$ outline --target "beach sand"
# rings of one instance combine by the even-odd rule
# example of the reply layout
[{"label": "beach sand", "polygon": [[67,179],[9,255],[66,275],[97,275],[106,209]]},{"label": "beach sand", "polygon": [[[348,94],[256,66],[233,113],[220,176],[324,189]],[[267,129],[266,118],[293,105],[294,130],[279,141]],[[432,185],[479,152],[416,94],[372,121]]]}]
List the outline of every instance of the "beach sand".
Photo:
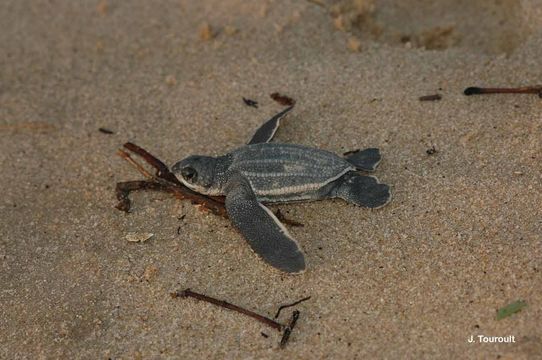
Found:
[{"label": "beach sand", "polygon": [[[411,1],[261,1],[219,0],[199,1],[7,1],[0,3],[0,157],[2,165],[0,212],[0,358],[91,358],[108,359],[193,358],[439,358],[530,359],[542,355],[542,120],[542,100],[536,95],[463,96],[467,86],[517,86],[542,84],[542,0],[506,1]],[[115,154],[125,141],[135,142],[171,165],[189,154],[222,154],[245,143],[260,124],[283,108],[268,96],[275,91],[297,100],[295,110],[284,120],[275,141],[304,144],[340,153],[357,148],[380,147],[384,158],[375,175],[393,188],[393,200],[387,207],[371,211],[336,200],[278,206],[285,215],[305,225],[289,229],[306,253],[308,271],[296,276],[279,273],[259,259],[229,222],[162,193],[136,193],[131,214],[116,210],[115,182],[142,179],[141,175]],[[279,306],[310,295],[311,299],[295,307],[302,313],[287,347],[279,349],[280,333],[252,319],[191,299],[171,299],[170,292],[187,288],[272,316]],[[496,310],[520,299],[528,304],[521,312],[497,321]],[[515,343],[468,343],[470,336],[514,336]],[[154,233],[145,243],[128,242],[127,233]],[[419,101],[419,96],[441,94],[441,101]],[[257,101],[259,108],[245,106],[242,96]],[[278,320],[286,324],[293,309],[286,309]],[[100,126],[115,134],[99,133]]]}]

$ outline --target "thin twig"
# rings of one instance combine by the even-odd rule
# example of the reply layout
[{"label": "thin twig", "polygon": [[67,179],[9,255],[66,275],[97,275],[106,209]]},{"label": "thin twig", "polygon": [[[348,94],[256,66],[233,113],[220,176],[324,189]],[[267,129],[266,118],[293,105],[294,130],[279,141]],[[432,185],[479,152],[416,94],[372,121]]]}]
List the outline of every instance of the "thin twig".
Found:
[{"label": "thin twig", "polygon": [[147,162],[157,170],[156,176],[170,182],[178,185],[182,185],[176,177],[162,161],[152,155],[142,148],[130,142],[124,144],[125,148],[135,153],[143,158]]},{"label": "thin twig", "polygon": [[129,199],[129,194],[134,191],[149,190],[167,192],[172,194],[179,199],[187,199],[198,205],[200,205],[202,210],[208,210],[214,214],[227,218],[228,218],[224,204],[212,198],[206,197],[200,194],[194,192],[187,188],[174,185],[166,182],[146,181],[130,181],[117,183],[116,192],[119,203],[116,207],[120,210],[127,212],[130,210],[131,202]]},{"label": "thin twig", "polygon": [[106,134],[113,134],[115,133],[111,130],[106,128],[101,127],[97,130],[100,132]]},{"label": "thin twig", "polygon": [[293,99],[285,95],[283,95],[279,94],[281,93],[275,92],[270,95],[270,96],[273,100],[280,104],[284,106],[291,106],[295,105],[296,101]]},{"label": "thin twig", "polygon": [[251,107],[258,108],[258,102],[251,99],[250,99],[243,97],[243,101],[245,104],[246,105]]},{"label": "thin twig", "polygon": [[442,99],[442,96],[439,94],[435,94],[431,95],[427,95],[419,97],[419,101],[437,101]]},{"label": "thin twig", "polygon": [[464,94],[468,96],[472,95],[485,94],[503,94],[507,93],[518,94],[537,94],[542,98],[542,85],[536,85],[534,86],[521,87],[513,88],[493,88],[473,87],[469,87],[464,90]]},{"label": "thin twig", "polygon": [[289,325],[285,328],[280,344],[280,347],[283,348],[285,347],[296,324],[299,317],[300,313],[298,310],[294,310],[292,314],[292,318]]},{"label": "thin twig", "polygon": [[299,304],[310,299],[312,297],[310,296],[309,296],[302,299],[290,304],[282,305],[279,308],[274,318],[275,319],[277,319],[279,316],[281,311],[285,308],[291,307]]},{"label": "thin twig", "polygon": [[[253,318],[279,331],[285,328],[285,326],[271,319],[251,311],[229,303],[225,301],[216,299],[205,295],[194,292],[189,289],[181,290],[170,294],[174,298],[182,297],[183,298],[190,297],[213,304],[217,306],[235,311]],[[292,327],[290,323],[290,328]]]},{"label": "thin twig", "polygon": [[125,151],[121,149],[117,149],[117,154],[133,166],[141,173],[146,177],[150,179],[155,179],[155,176],[154,176],[148,172],[145,168],[135,160],[132,158],[130,154]]}]

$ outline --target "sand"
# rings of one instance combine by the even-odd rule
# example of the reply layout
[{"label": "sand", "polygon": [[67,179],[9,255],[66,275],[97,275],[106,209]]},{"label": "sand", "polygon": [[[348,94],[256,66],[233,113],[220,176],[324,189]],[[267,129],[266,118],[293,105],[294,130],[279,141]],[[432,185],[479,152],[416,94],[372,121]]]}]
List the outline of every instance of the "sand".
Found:
[{"label": "sand", "polygon": [[[541,205],[542,201],[542,100],[535,95],[463,96],[466,86],[513,86],[542,84],[542,1],[536,0],[489,2],[404,1],[399,5],[391,1],[272,1],[250,2],[236,0],[182,1],[8,1],[0,3],[0,157],[2,165],[0,212],[0,358],[98,358],[102,359],[199,358],[473,358],[532,359],[542,355]],[[304,144],[341,153],[355,148],[380,147],[384,159],[375,175],[393,188],[394,200],[384,208],[373,211],[355,207],[339,200],[279,206],[285,214],[306,226],[289,229],[305,250],[309,270],[297,277],[279,273],[260,260],[228,222],[162,193],[136,193],[130,215],[115,209],[115,182],[141,179],[141,175],[114,153],[126,141],[134,141],[170,164],[190,154],[221,154],[246,142],[258,125],[283,108],[268,96],[275,91],[298,100],[296,107],[276,135],[276,141]],[[272,316],[280,305],[311,295],[311,299],[297,306],[302,315],[286,349],[277,348],[281,334],[251,319],[194,300],[172,299],[168,293],[186,287]],[[521,312],[496,321],[496,310],[521,298],[528,304]],[[515,343],[468,343],[470,336],[514,336]],[[126,241],[129,233],[155,234],[143,243]],[[420,102],[418,97],[439,93],[441,101]],[[258,109],[244,105],[242,96],[259,102]],[[278,320],[287,322],[291,311],[285,311]],[[99,133],[100,126],[112,130],[114,134]]]}]

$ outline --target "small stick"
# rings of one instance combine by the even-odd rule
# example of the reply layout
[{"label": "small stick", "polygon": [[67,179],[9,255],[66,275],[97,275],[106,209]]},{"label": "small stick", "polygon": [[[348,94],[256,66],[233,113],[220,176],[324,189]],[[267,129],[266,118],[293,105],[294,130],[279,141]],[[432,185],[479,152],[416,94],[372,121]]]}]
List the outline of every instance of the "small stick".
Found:
[{"label": "small stick", "polygon": [[464,94],[468,96],[472,95],[483,94],[503,94],[507,93],[520,94],[537,94],[542,98],[542,85],[537,85],[535,86],[522,87],[514,88],[493,88],[473,87],[469,87],[464,90]]},{"label": "small stick", "polygon": [[258,108],[258,102],[247,98],[243,97],[243,101],[245,104],[246,105],[251,107]]},{"label": "small stick", "polygon": [[302,299],[290,304],[282,305],[279,308],[274,318],[275,319],[277,319],[279,316],[281,311],[285,308],[291,307],[299,304],[310,299],[312,297],[310,296],[309,296]]},{"label": "small stick", "polygon": [[[170,294],[174,298],[180,297],[182,298],[191,297],[201,301],[204,301],[215,305],[221,307],[235,311],[253,318],[279,331],[281,331],[285,326],[271,319],[251,311],[229,303],[225,301],[216,299],[205,295],[194,292],[189,289],[181,290]],[[292,328],[291,323],[289,328]]]},{"label": "small stick", "polygon": [[428,95],[419,97],[419,101],[437,101],[442,99],[442,96],[439,94],[434,94],[432,95]]},{"label": "small stick", "polygon": [[106,134],[113,134],[115,133],[111,130],[106,128],[101,127],[97,130],[100,132]]},{"label": "small stick", "polygon": [[152,155],[142,148],[130,142],[126,142],[123,146],[127,149],[135,153],[140,156],[148,163],[156,169],[157,169],[157,176],[163,179],[178,185],[182,185],[179,181],[175,176],[163,162],[157,158]]},{"label": "small stick", "polygon": [[146,177],[150,179],[156,179],[154,178],[156,177],[151,174],[136,161],[132,158],[130,154],[121,149],[118,149],[117,152],[118,155],[128,162],[133,166],[141,173]]},{"label": "small stick", "polygon": [[289,325],[285,328],[280,344],[280,347],[283,348],[285,347],[296,324],[299,317],[300,313],[298,310],[294,310],[292,314],[292,318]]},{"label": "small stick", "polygon": [[287,96],[281,94],[277,92],[275,92],[270,95],[270,96],[273,100],[282,105],[287,106],[293,106],[296,102],[295,100]]},{"label": "small stick", "polygon": [[129,181],[127,182],[118,182],[116,188],[116,194],[119,204],[115,207],[118,209],[127,212],[130,210],[131,202],[129,199],[129,194],[134,191],[149,190],[159,191],[172,193],[176,197],[180,199],[187,199],[197,204],[201,205],[203,209],[211,211],[213,214],[228,218],[224,204],[212,198],[206,197],[194,192],[187,188],[177,186],[173,184],[153,181]]}]

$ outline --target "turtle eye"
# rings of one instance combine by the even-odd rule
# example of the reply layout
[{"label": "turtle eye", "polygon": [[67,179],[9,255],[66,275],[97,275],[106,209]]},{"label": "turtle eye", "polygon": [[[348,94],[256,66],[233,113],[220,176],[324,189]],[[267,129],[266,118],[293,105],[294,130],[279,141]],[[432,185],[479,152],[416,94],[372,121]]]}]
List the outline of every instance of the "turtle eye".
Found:
[{"label": "turtle eye", "polygon": [[184,179],[192,183],[196,181],[197,179],[197,174],[196,170],[190,167],[186,167],[181,170],[181,174]]}]

